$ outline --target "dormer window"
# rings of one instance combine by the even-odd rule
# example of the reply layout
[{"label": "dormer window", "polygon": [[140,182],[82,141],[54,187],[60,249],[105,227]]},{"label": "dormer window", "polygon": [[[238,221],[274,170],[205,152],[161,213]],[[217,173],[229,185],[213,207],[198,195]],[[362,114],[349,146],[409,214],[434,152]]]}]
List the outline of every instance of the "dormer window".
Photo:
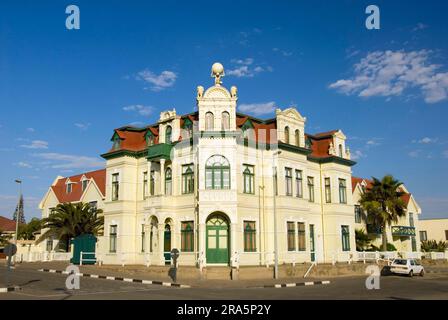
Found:
[{"label": "dormer window", "polygon": [[342,144],[339,144],[339,157],[343,158],[343,149]]},{"label": "dormer window", "polygon": [[72,183],[70,182],[69,181],[66,185],[66,193],[69,194],[72,192]]},{"label": "dormer window", "polygon": [[113,150],[118,150],[121,146],[121,140],[118,134],[116,133],[115,133],[112,139],[113,143]]},{"label": "dormer window", "polygon": [[191,138],[193,135],[193,124],[191,120],[187,118],[184,123],[185,138]]},{"label": "dormer window", "polygon": [[149,132],[147,132],[145,137],[146,143],[146,144],[148,147],[154,145],[155,140],[154,136],[150,130],[147,131]]},{"label": "dormer window", "polygon": [[298,147],[300,147],[300,132],[297,128],[297,130],[295,130],[295,145]]},{"label": "dormer window", "polygon": [[84,179],[83,181],[82,179],[82,191],[85,191],[88,185],[89,180],[88,179]]},{"label": "dormer window", "polygon": [[165,132],[165,143],[167,144],[171,144],[172,138],[172,128],[171,126],[167,126]]}]

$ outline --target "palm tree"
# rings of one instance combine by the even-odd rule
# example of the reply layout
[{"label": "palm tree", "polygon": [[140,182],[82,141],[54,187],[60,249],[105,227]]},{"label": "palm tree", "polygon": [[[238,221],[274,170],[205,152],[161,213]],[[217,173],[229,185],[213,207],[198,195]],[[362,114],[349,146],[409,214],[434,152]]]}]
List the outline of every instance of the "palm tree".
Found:
[{"label": "palm tree", "polygon": [[426,241],[421,241],[421,250],[424,252],[445,252],[445,251],[448,247],[448,242],[442,241],[437,242],[436,240],[428,240]]},{"label": "palm tree", "polygon": [[39,243],[46,239],[51,237],[65,243],[67,251],[69,247],[71,239],[84,234],[91,234],[96,236],[103,230],[104,220],[104,216],[97,216],[102,213],[102,210],[93,208],[87,203],[78,203],[74,204],[70,203],[64,203],[58,205],[50,214],[47,218],[42,219],[42,229],[47,229],[36,242]]},{"label": "palm tree", "polygon": [[357,251],[364,251],[369,245],[371,241],[367,233],[362,229],[356,229],[355,231],[356,245]]},{"label": "palm tree", "polygon": [[405,204],[401,197],[405,194],[398,189],[403,184],[391,175],[386,175],[380,180],[374,177],[372,185],[361,197],[360,203],[363,208],[368,214],[368,218],[370,222],[377,226],[381,226],[382,238],[382,247],[383,251],[387,251],[387,231],[386,227],[391,225],[393,223],[397,223],[399,218],[405,215]]}]

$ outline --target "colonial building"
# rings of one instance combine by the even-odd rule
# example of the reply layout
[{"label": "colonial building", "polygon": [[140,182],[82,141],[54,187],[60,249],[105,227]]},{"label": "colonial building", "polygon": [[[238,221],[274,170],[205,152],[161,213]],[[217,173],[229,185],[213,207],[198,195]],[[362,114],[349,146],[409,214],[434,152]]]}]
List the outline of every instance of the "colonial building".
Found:
[{"label": "colonial building", "polygon": [[[62,177],[60,176],[56,178],[39,204],[39,208],[42,212],[42,218],[46,218],[58,204],[67,203],[77,203],[79,202],[90,203],[92,207],[104,210],[105,188],[106,172],[105,168],[97,171],[88,172],[69,177]],[[64,248],[60,248],[56,239],[48,239],[40,244],[42,252],[46,252],[57,251]]]},{"label": "colonial building", "polygon": [[[419,223],[420,225],[419,217],[421,213],[421,209],[414,197],[403,184],[399,191],[404,192],[402,199],[406,207],[405,215],[399,218],[398,222],[387,227],[387,236],[388,242],[394,245],[398,252],[420,252],[420,246]],[[355,205],[355,229],[364,230],[369,236],[374,246],[381,248],[382,242],[382,233],[380,228],[372,224],[369,220],[359,204],[362,194],[368,191],[372,184],[372,180],[356,177],[352,177],[353,198]]]},{"label": "colonial building", "polygon": [[196,96],[197,112],[179,116],[175,110],[162,112],[157,123],[141,128],[127,126],[115,130],[112,137],[112,148],[102,157],[107,160],[104,209],[105,221],[104,236],[98,240],[98,258],[105,264],[135,264],[162,265],[169,261],[169,251],[176,247],[180,252],[179,263],[185,265],[229,265],[236,259],[240,265],[264,265],[273,263],[275,249],[278,245],[279,263],[344,260],[355,257],[355,222],[351,167],[356,163],[351,161],[345,135],[339,130],[316,134],[306,134],[306,119],[294,108],[276,109],[275,118],[263,120],[237,112],[238,92],[236,86],[228,90],[221,84],[225,69],[217,62],[212,68],[213,85],[206,90],[199,85]]},{"label": "colonial building", "polygon": [[420,220],[419,225],[420,223],[420,229],[419,233],[421,241],[428,240],[436,240],[437,242],[442,241],[448,241],[448,218],[440,218],[436,219],[424,219]]}]

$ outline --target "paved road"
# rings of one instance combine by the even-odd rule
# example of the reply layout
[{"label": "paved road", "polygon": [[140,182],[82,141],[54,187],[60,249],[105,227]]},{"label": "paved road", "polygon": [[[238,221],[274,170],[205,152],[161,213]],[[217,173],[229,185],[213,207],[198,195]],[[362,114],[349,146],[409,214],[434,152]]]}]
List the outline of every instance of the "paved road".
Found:
[{"label": "paved road", "polygon": [[[27,269],[16,269],[11,279],[14,284],[20,285],[23,289],[19,292],[5,293],[0,293],[0,300],[11,299],[52,299],[56,300],[75,299],[130,299],[147,300],[170,299],[193,299],[197,300],[212,299],[344,299],[448,299],[448,274],[429,274],[423,278],[417,277],[411,278],[399,276],[381,277],[380,290],[366,290],[365,285],[365,277],[346,277],[330,279],[331,285],[287,288],[200,288],[175,288],[107,280],[86,278],[81,278],[81,289],[74,292],[65,290],[66,275],[45,273]],[[5,268],[0,266],[0,282],[3,282]]]}]

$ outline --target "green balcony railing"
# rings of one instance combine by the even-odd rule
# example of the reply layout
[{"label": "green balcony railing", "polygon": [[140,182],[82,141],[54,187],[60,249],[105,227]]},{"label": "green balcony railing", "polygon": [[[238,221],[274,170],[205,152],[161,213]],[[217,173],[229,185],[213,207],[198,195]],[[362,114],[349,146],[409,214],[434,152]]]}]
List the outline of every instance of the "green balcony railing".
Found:
[{"label": "green balcony railing", "polygon": [[392,226],[391,230],[393,236],[414,236],[416,235],[415,231],[415,227],[403,226]]},{"label": "green balcony railing", "polygon": [[170,159],[170,156],[173,145],[171,144],[159,143],[161,144],[156,144],[148,148],[148,159],[160,159],[162,158],[167,160]]}]

